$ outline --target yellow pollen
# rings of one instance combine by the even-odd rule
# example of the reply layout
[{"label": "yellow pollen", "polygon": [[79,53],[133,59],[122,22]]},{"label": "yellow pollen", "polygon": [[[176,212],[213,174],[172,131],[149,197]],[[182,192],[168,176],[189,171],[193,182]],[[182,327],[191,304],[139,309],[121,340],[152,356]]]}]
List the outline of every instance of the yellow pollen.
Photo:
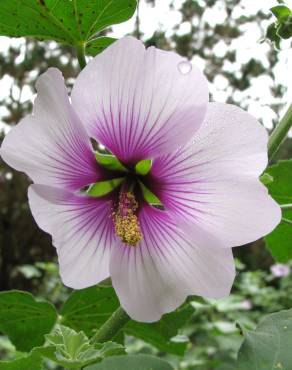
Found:
[{"label": "yellow pollen", "polygon": [[139,221],[135,213],[138,208],[138,204],[136,200],[134,195],[130,192],[121,192],[119,199],[118,209],[113,214],[116,235],[122,240],[122,242],[130,246],[136,246],[142,238],[142,233],[140,228]]}]

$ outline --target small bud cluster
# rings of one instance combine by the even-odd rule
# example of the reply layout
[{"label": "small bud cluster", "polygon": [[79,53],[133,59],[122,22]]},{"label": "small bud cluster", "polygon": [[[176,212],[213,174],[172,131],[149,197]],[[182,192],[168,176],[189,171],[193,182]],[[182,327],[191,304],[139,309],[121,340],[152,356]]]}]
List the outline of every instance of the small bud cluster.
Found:
[{"label": "small bud cluster", "polygon": [[138,218],[135,213],[138,208],[138,203],[135,198],[134,194],[130,192],[125,192],[121,191],[117,211],[114,212],[113,215],[114,222],[116,235],[122,240],[122,242],[130,246],[136,246],[141,241],[142,237],[142,233],[140,227]]}]

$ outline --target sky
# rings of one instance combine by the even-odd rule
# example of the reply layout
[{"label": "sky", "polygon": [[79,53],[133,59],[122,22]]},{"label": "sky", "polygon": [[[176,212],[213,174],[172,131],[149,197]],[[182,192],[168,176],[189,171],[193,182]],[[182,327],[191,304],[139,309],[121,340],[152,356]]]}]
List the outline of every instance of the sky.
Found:
[{"label": "sky", "polygon": [[[166,36],[171,36],[174,25],[180,24],[177,32],[182,35],[189,32],[189,23],[181,23],[181,14],[178,10],[183,0],[174,0],[174,9],[170,11],[169,6],[170,0],[156,0],[156,5],[153,7],[141,0],[140,5],[140,26],[145,38],[149,38],[157,30],[161,30],[165,32]],[[269,88],[275,82],[267,76],[261,76],[252,81],[252,86],[247,90],[243,92],[237,91],[234,95],[237,100],[247,99],[249,107],[247,110],[257,118],[262,120],[267,128],[272,128],[272,120],[278,118],[275,113],[270,107],[272,100]],[[259,41],[263,36],[257,24],[253,24],[247,26],[243,35],[236,40],[231,44],[230,49],[236,50],[236,62],[223,65],[227,70],[237,72],[239,65],[253,58],[260,60],[264,65],[266,62],[265,56],[270,47],[265,43],[260,44]],[[287,109],[292,100],[292,76],[291,72],[292,68],[292,50],[286,42],[279,54],[280,62],[275,70],[276,81],[287,87],[287,93],[282,97],[281,101],[284,105],[281,115]],[[264,11],[268,13],[271,7],[277,5],[277,0],[242,0],[237,15],[246,14],[255,14],[260,10]],[[225,102],[230,92],[228,82],[222,75],[218,75],[209,87],[215,101]],[[214,10],[208,9],[203,16],[215,26],[216,22],[221,23],[227,16],[223,7],[224,0],[218,0]],[[113,28],[112,36],[119,38],[129,33],[133,30],[135,22],[135,15],[131,20],[115,26]],[[16,95],[20,93],[13,85],[13,79],[5,75],[0,82],[0,98],[8,96],[11,87],[14,94]],[[10,45],[23,45],[23,39],[11,39],[4,37],[0,37],[0,52],[6,52]],[[22,92],[21,97],[21,101],[25,101],[33,98],[31,90],[27,87]],[[203,71],[205,64],[204,60],[195,55],[191,62],[195,64]],[[213,50],[218,56],[226,50],[226,45],[220,42]],[[0,129],[1,127],[1,117],[5,112],[5,107],[0,107]],[[265,29],[272,21],[268,21],[262,25]],[[292,0],[287,0],[286,2],[292,9]],[[23,54],[18,57],[20,62]],[[201,0],[196,0],[200,3]]]}]

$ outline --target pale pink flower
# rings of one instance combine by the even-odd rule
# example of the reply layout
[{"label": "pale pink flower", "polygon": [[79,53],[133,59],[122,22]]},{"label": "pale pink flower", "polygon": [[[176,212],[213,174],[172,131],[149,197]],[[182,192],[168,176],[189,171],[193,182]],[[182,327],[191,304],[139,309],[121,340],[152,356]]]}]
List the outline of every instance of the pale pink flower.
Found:
[{"label": "pale pink flower", "polygon": [[[161,315],[178,307],[189,294],[212,298],[220,298],[229,295],[234,277],[234,266],[231,247],[249,243],[270,232],[280,222],[280,210],[258,178],[267,165],[267,132],[252,116],[235,106],[208,102],[207,81],[200,71],[176,54],[151,47],[146,50],[141,42],[128,37],[116,42],[92,60],[77,78],[70,101],[60,72],[52,67],[36,82],[38,92],[32,115],[22,120],[6,137],[1,148],[1,156],[10,166],[27,173],[34,183],[29,189],[29,201],[33,216],[40,227],[52,235],[59,259],[61,276],[65,285],[78,289],[93,285],[110,276],[122,306],[134,320],[151,322],[159,319]],[[128,169],[126,182],[104,197],[93,198],[79,191],[92,183],[123,175],[103,169],[97,162],[89,137],[94,138],[116,156]],[[153,163],[150,173],[139,178],[162,202],[164,211],[147,203],[143,198],[133,166],[142,159],[151,159]]]},{"label": "pale pink flower", "polygon": [[283,277],[285,277],[289,275],[290,273],[290,266],[283,264],[277,263],[279,264],[276,264],[272,265],[270,269],[273,276],[278,278]]}]

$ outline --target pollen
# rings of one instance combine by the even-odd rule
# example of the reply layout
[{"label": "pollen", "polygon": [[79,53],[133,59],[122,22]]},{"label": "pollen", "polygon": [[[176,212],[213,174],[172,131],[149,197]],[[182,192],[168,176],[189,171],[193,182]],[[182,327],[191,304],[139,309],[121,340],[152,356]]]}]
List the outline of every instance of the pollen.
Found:
[{"label": "pollen", "polygon": [[130,192],[121,192],[120,194],[118,208],[113,214],[116,235],[122,240],[122,242],[130,246],[136,246],[140,242],[142,238],[142,234],[138,218],[136,214],[138,207],[138,203],[135,198],[134,194]]}]

